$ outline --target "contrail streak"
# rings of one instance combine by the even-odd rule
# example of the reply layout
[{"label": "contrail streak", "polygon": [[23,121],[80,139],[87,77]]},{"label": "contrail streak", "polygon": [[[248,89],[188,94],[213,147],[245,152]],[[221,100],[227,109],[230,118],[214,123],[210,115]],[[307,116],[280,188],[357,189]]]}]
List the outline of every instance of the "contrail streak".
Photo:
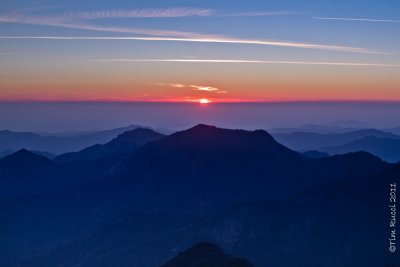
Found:
[{"label": "contrail streak", "polygon": [[400,23],[400,20],[382,19],[377,19],[359,18],[352,18],[334,17],[313,17],[314,19],[327,20],[334,20],[351,21],[355,21],[372,22],[381,22],[396,23]]},{"label": "contrail streak", "polygon": [[86,37],[64,36],[0,36],[0,39],[37,39],[60,40],[129,40],[152,41],[161,41],[184,42],[213,43],[243,44],[252,45],[274,46],[281,47],[285,47],[309,49],[313,49],[335,51],[358,53],[379,54],[388,54],[387,52],[377,51],[364,48],[331,45],[315,44],[296,42],[277,41],[259,40],[238,39],[232,38],[226,38],[222,37],[218,38],[186,38],[164,37]]},{"label": "contrail streak", "polygon": [[98,60],[92,60],[98,62],[150,62],[164,62],[166,63],[170,62],[181,63],[238,63],[261,64],[283,64],[306,65],[313,65],[348,66],[374,67],[400,67],[400,65],[396,64],[376,63],[349,62],[338,62],[300,61],[287,61],[265,60],[252,60],[230,59],[102,59]]}]

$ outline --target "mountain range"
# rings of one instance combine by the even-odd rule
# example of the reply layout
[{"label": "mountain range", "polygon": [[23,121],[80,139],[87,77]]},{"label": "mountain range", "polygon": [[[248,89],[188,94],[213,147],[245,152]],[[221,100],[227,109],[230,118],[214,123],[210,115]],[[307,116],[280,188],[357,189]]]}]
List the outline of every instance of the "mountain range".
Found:
[{"label": "mountain range", "polygon": [[332,155],[337,154],[343,154],[355,151],[366,151],[375,155],[389,162],[396,162],[400,161],[400,138],[382,138],[374,136],[369,136],[362,138],[358,139],[345,144],[331,147],[323,147],[318,150],[328,153]]},{"label": "mountain range", "polygon": [[367,129],[361,130],[348,132],[344,133],[327,133],[299,132],[295,132],[282,134],[278,133],[273,135],[276,140],[281,143],[290,148],[298,151],[317,150],[323,147],[331,147],[345,144],[363,138],[372,136],[381,138],[400,139],[400,136],[390,133],[374,129]]},{"label": "mountain range", "polygon": [[[249,131],[224,129],[206,125],[198,126],[147,142],[132,150],[127,157],[109,159],[108,152],[94,160],[77,160],[61,163],[40,157],[41,169],[55,170],[49,176],[35,175],[39,171],[17,158],[21,155],[27,157],[27,151],[7,157],[3,167],[18,181],[43,179],[37,186],[46,186],[48,178],[71,177],[80,180],[71,185],[0,200],[0,248],[0,266],[128,266],[147,267],[207,260],[229,262],[237,258],[245,258],[256,266],[391,266],[399,260],[398,254],[387,253],[388,211],[387,206],[389,185],[400,180],[400,164],[390,164],[366,152],[357,152],[334,156],[313,158],[292,150],[280,144],[264,130]],[[222,248],[224,252],[211,245],[190,248],[198,242],[210,242]],[[77,176],[80,171],[76,166],[84,166],[85,175]],[[27,170],[24,175],[18,176],[15,169]],[[69,166],[62,170],[59,166]]]},{"label": "mountain range", "polygon": [[316,151],[330,154],[331,155],[342,154],[359,151],[365,151],[373,154],[387,161],[392,162],[400,161],[400,152],[399,148],[400,140],[400,136],[395,134],[374,129],[366,129],[362,130],[354,131],[343,133],[321,133],[303,132],[281,133],[273,134],[274,138],[286,146],[297,151],[305,152],[310,151]]},{"label": "mountain range", "polygon": [[51,160],[37,152],[22,149],[12,154],[0,159],[0,197],[14,197],[26,194],[35,194],[48,192],[74,185],[93,179],[99,179],[108,175],[108,172],[122,160],[140,146],[148,142],[159,140],[165,136],[149,129],[137,128],[136,129],[122,133],[108,143],[101,145],[100,144],[89,147],[78,152],[63,154]]},{"label": "mountain range", "polygon": [[58,133],[46,133],[16,132],[5,130],[0,130],[0,152],[7,155],[18,150],[23,149],[46,152],[54,154],[60,154],[70,152],[78,151],[95,144],[104,144],[114,138],[118,135],[130,130],[138,128],[143,128],[143,126],[131,125],[130,126],[101,131],[74,133],[66,133],[62,134]]},{"label": "mountain range", "polygon": [[161,139],[165,136],[150,129],[140,128],[136,128],[136,129],[124,132],[125,133],[120,134],[109,142],[105,144],[97,144],[86,148],[77,152],[66,153],[56,157],[55,161],[59,162],[74,161],[81,161],[92,160],[100,158],[109,158],[114,157],[123,158],[128,156],[136,149],[142,145],[149,142],[156,141]]}]

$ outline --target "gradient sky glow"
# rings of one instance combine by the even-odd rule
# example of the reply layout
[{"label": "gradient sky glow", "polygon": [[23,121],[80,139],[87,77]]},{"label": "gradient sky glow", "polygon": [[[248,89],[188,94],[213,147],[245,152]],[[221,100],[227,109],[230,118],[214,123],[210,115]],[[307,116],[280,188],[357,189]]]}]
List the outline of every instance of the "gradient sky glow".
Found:
[{"label": "gradient sky glow", "polygon": [[63,1],[32,0],[28,1],[9,1],[0,4],[0,101],[156,101],[177,102],[196,101],[203,98],[216,102],[257,101],[382,100],[400,101],[400,3],[396,1],[315,0],[307,1],[286,0],[274,1],[174,1],[170,0],[146,1]]}]

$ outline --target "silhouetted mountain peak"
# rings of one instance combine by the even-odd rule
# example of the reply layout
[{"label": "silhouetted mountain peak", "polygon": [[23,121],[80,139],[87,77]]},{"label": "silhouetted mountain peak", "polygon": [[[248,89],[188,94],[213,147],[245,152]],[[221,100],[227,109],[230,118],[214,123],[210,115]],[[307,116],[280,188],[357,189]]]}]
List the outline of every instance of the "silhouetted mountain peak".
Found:
[{"label": "silhouetted mountain peak", "polygon": [[32,175],[31,172],[36,173],[37,170],[41,173],[46,171],[55,167],[55,163],[51,160],[45,157],[32,152],[25,149],[21,149],[14,153],[6,156],[0,160],[0,172],[3,176],[2,178],[6,177],[9,174],[13,173],[12,176],[17,173],[19,174],[22,173],[27,176]]},{"label": "silhouetted mountain peak", "polygon": [[32,162],[52,162],[47,158],[45,157],[32,152],[26,149],[21,149],[10,155],[6,156],[2,159],[2,161],[7,162],[23,163]]},{"label": "silhouetted mountain peak", "polygon": [[132,143],[136,143],[140,142],[144,139],[148,139],[152,140],[156,138],[156,139],[164,137],[165,136],[152,130],[147,128],[137,128],[132,130],[124,132],[125,133],[120,134],[114,139],[110,142],[120,142],[120,141]]},{"label": "silhouetted mountain peak", "polygon": [[360,173],[366,171],[372,173],[383,169],[388,166],[386,162],[383,161],[378,157],[370,153],[362,151],[357,152],[353,152],[345,154],[337,155],[331,157],[323,158],[319,159],[319,160],[327,162],[332,165],[337,165],[337,168],[339,168],[343,171],[344,170],[352,169],[354,173]]},{"label": "silhouetted mountain peak", "polygon": [[240,129],[229,129],[221,128],[211,125],[201,124],[197,125],[184,131],[180,131],[189,134],[215,134],[224,132],[226,133],[230,132],[243,133],[251,133],[255,134],[264,135],[272,138],[272,136],[264,130],[258,129],[260,130],[248,131]]},{"label": "silhouetted mountain peak", "polygon": [[209,152],[218,154],[225,153],[240,153],[244,156],[248,153],[248,157],[259,153],[266,154],[273,154],[276,156],[281,156],[284,154],[286,158],[297,154],[297,153],[277,143],[272,136],[263,130],[250,131],[234,129],[226,129],[200,124],[192,128],[172,134],[159,142],[175,150],[183,149],[186,150]]},{"label": "silhouetted mountain peak", "polygon": [[379,162],[383,162],[380,158],[368,152],[362,151],[358,151],[356,152],[352,152],[340,155],[332,156],[335,157],[342,158],[347,160],[348,159],[355,159],[369,161]]},{"label": "silhouetted mountain peak", "polygon": [[198,243],[197,244],[185,251],[180,253],[180,254],[165,264],[160,267],[255,267],[250,263],[244,259],[234,257],[225,253],[221,248],[214,244],[206,242]]},{"label": "silhouetted mountain peak", "polygon": [[143,168],[148,165],[159,164],[158,170],[164,168],[171,169],[174,165],[178,169],[186,168],[186,171],[210,170],[231,170],[239,168],[243,169],[263,168],[267,165],[279,164],[280,167],[291,162],[299,162],[305,160],[299,153],[291,150],[276,142],[273,137],[263,130],[252,131],[225,129],[201,124],[192,128],[172,134],[158,141],[144,145],[132,155],[131,159],[128,163],[131,170],[136,171]]},{"label": "silhouetted mountain peak", "polygon": [[203,124],[200,124],[193,127],[183,131],[178,132],[172,135],[165,140],[171,142],[179,140],[183,141],[190,142],[194,145],[216,145],[221,146],[225,144],[232,147],[236,146],[240,147],[243,142],[247,142],[249,146],[249,142],[260,142],[264,144],[268,143],[273,146],[278,146],[283,147],[275,141],[273,137],[264,130],[260,130],[250,131],[235,129],[229,129],[219,128],[215,126],[211,126]]},{"label": "silhouetted mountain peak", "polygon": [[161,139],[165,137],[164,135],[147,128],[137,128],[120,134],[109,142],[103,145],[99,144],[94,145],[77,152],[66,153],[57,157],[56,161],[60,162],[73,161],[81,161],[92,160],[100,158],[111,157],[121,157],[123,158],[130,154],[139,147],[146,143],[156,141]]},{"label": "silhouetted mountain peak", "polygon": [[17,156],[22,155],[20,156],[25,156],[34,155],[34,153],[33,153],[28,150],[24,148],[22,149],[21,149],[15,152],[14,155]]},{"label": "silhouetted mountain peak", "polygon": [[214,131],[218,129],[216,126],[203,124],[199,124],[193,127],[188,129],[187,131],[204,131],[202,132],[206,131],[211,132],[209,131]]}]

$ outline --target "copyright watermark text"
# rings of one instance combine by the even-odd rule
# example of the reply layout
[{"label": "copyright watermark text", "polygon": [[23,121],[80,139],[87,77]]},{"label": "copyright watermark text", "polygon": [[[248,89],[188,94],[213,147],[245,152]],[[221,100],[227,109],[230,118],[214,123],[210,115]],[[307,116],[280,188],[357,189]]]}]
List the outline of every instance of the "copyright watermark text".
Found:
[{"label": "copyright watermark text", "polygon": [[389,227],[390,225],[389,245],[389,251],[393,254],[396,250],[396,207],[396,183],[395,183],[390,184],[389,200],[390,218]]}]

